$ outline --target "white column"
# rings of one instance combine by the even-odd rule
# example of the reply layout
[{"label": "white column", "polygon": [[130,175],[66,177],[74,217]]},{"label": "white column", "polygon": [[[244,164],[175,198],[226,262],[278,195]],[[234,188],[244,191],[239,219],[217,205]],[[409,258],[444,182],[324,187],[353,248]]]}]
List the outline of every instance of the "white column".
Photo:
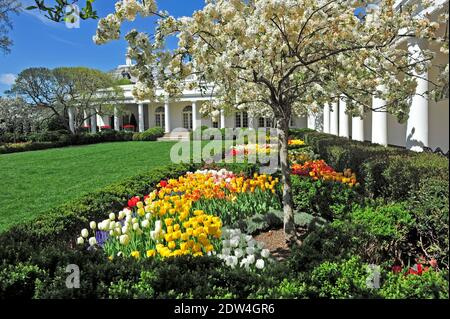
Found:
[{"label": "white column", "polygon": [[346,101],[341,97],[339,101],[339,136],[349,138],[349,118],[347,114],[346,113]]},{"label": "white column", "polygon": [[[413,73],[416,77],[417,85],[415,94],[412,98],[408,121],[407,120],[406,143],[406,148],[418,152],[423,151],[423,148],[429,146],[429,126],[428,122],[429,116],[429,109],[427,91],[428,93],[428,70],[425,70],[423,73],[419,74],[413,70]],[[409,63],[412,64],[422,60],[423,58],[421,46],[421,43],[413,39],[408,45],[409,55],[410,53],[410,59]]]},{"label": "white column", "polygon": [[326,133],[330,133],[330,107],[328,103],[327,102],[324,106],[323,113],[323,132]]},{"label": "white column", "polygon": [[225,128],[226,124],[225,123],[225,117],[224,112],[222,109],[220,112],[220,128]]},{"label": "white column", "polygon": [[96,111],[95,109],[91,110],[93,111],[93,115],[91,115],[91,131],[92,133],[96,133],[97,131],[97,116]]},{"label": "white column", "polygon": [[165,100],[164,108],[165,116],[165,131],[166,133],[170,133],[171,131],[170,123],[171,123],[170,115],[169,100],[167,97]]},{"label": "white column", "polygon": [[75,113],[73,108],[69,108],[68,111],[69,127],[71,132],[74,133],[75,133]]},{"label": "white column", "polygon": [[[372,143],[375,143],[386,146],[388,145],[387,132],[387,121],[386,102],[382,99],[374,97],[372,101]],[[384,91],[385,87],[380,85],[378,88],[379,91]]]},{"label": "white column", "polygon": [[316,130],[316,114],[311,111],[309,111],[307,117],[307,128],[309,129]]},{"label": "white column", "polygon": [[335,102],[331,104],[330,117],[330,131],[329,133],[334,135],[338,135],[339,131],[338,130],[339,126],[338,117],[339,107],[338,103],[335,103]]},{"label": "white column", "polygon": [[197,106],[196,101],[194,101],[190,104],[192,104],[192,122],[193,120],[192,126],[192,130],[196,130],[200,123],[197,123],[198,119],[197,118]]},{"label": "white column", "polygon": [[86,128],[89,124],[88,119],[89,121],[87,112],[85,109],[83,112],[83,118],[84,118],[83,122],[83,126]]},{"label": "white column", "polygon": [[361,111],[361,118],[360,116],[352,117],[352,139],[355,140],[360,141],[364,141],[364,114],[362,109]]},{"label": "white column", "polygon": [[118,111],[117,107],[114,107],[114,127],[115,131],[120,131],[120,119],[118,115]]},{"label": "white column", "polygon": [[253,115],[249,115],[249,125],[248,125],[250,129],[256,129],[257,127],[257,118]]},{"label": "white column", "polygon": [[141,102],[138,106],[138,126],[139,132],[143,132],[145,131],[144,122],[144,106]]}]

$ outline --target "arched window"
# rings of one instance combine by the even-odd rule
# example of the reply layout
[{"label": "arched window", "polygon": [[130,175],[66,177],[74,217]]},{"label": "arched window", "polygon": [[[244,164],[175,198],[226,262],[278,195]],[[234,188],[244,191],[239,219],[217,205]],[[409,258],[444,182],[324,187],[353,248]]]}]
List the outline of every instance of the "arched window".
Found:
[{"label": "arched window", "polygon": [[164,129],[165,127],[165,114],[164,107],[157,107],[155,111],[155,125],[156,127],[160,127]]},{"label": "arched window", "polygon": [[192,130],[193,125],[193,121],[192,106],[187,106],[183,109],[182,114],[183,112],[183,128],[190,130]]},{"label": "arched window", "polygon": [[247,128],[248,126],[248,113],[246,112],[237,112],[235,115],[235,127],[238,128]]}]

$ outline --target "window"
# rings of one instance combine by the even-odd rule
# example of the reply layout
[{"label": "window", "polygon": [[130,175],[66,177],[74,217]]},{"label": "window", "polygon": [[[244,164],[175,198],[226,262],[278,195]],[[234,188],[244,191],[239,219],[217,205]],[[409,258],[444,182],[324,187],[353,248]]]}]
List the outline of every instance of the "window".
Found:
[{"label": "window", "polygon": [[219,128],[219,122],[217,121],[212,121],[212,124],[213,128]]},{"label": "window", "polygon": [[260,117],[258,121],[259,127],[262,128],[273,128],[274,126],[274,122],[272,118],[268,118]]},{"label": "window", "polygon": [[192,110],[192,106],[186,106],[183,110],[183,126],[185,129],[192,130],[193,119]]},{"label": "window", "polygon": [[235,115],[235,127],[238,128],[244,128],[248,127],[248,113],[246,112],[237,112]]},{"label": "window", "polygon": [[155,125],[156,127],[160,127],[164,129],[165,127],[165,116],[164,107],[158,107],[155,111]]}]

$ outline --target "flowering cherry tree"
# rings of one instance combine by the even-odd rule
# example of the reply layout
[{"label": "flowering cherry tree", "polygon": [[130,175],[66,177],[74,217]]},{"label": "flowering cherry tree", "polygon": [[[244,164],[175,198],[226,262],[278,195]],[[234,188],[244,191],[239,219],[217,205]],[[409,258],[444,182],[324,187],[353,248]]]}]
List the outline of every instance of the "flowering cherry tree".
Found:
[{"label": "flowering cherry tree", "polygon": [[[155,0],[123,0],[116,3],[115,12],[100,20],[94,41],[99,44],[120,38],[121,23],[133,20],[138,16],[159,16],[155,34],[150,35],[133,29],[125,37],[129,44],[129,56],[137,62],[131,71],[138,80],[133,92],[137,99],[156,99],[156,86],[161,86],[172,97],[178,96],[186,89],[203,88],[212,83],[214,98],[202,106],[202,112],[217,115],[220,111],[246,110],[251,114],[269,114],[274,117],[279,130],[280,154],[283,187],[284,227],[287,241],[295,235],[288,154],[288,133],[291,116],[320,109],[325,104],[341,99],[346,100],[347,112],[355,117],[372,108],[371,101],[374,96],[385,100],[387,111],[402,120],[406,120],[409,109],[408,99],[415,93],[416,79],[430,63],[433,54],[424,50],[411,55],[401,43],[406,40],[418,41],[434,37],[440,25],[417,13],[427,7],[427,3],[420,1],[399,10],[394,9],[394,0],[386,0],[368,9],[362,17],[354,14],[361,1],[320,0],[207,0],[203,9],[195,12],[191,17],[174,18],[166,12],[158,12]],[[178,36],[178,48],[172,51],[165,50],[165,40],[172,36]]]}]

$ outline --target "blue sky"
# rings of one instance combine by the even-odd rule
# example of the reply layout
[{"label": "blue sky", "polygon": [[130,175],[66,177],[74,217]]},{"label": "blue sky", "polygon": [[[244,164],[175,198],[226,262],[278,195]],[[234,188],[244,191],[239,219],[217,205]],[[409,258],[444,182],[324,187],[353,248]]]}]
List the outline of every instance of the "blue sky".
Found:
[{"label": "blue sky", "polygon": [[[97,20],[81,21],[79,29],[68,29],[63,23],[57,24],[45,19],[36,12],[32,12],[24,12],[17,16],[12,17],[14,28],[9,34],[14,42],[11,53],[6,55],[0,54],[0,95],[9,88],[14,76],[24,69],[31,67],[47,67],[52,68],[60,66],[85,66],[107,71],[125,63],[126,42],[123,40],[115,41],[99,47],[92,42],[92,37],[96,32]],[[159,9],[166,10],[174,16],[184,16],[191,15],[194,11],[202,8],[205,0],[158,0]],[[155,19],[138,19],[132,23],[127,23],[123,29],[123,35],[128,30],[135,28],[141,31],[153,32]],[[112,12],[114,8],[115,0],[96,0],[95,6],[100,17]],[[26,0],[21,2],[29,6],[34,1]]]}]

